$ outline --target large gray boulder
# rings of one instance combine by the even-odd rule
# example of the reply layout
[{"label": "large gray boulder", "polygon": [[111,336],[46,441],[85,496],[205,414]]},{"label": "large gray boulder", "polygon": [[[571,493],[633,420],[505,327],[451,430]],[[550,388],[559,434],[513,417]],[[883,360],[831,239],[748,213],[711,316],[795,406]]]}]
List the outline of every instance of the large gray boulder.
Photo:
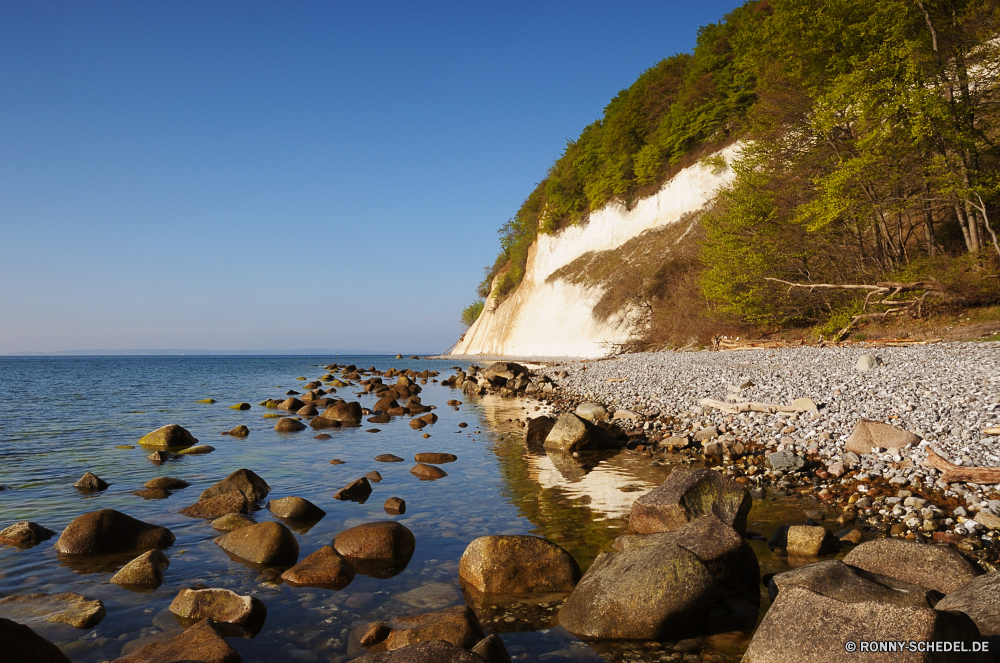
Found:
[{"label": "large gray boulder", "polygon": [[752,504],[752,498],[745,487],[713,470],[705,469],[687,470],[676,467],[662,484],[634,502],[630,514],[629,533],[650,533],[670,531],[679,529],[691,521],[706,515],[714,515],[741,534],[745,533],[747,516]]},{"label": "large gray boulder", "polygon": [[[743,663],[825,663],[856,660],[860,661],[955,662],[985,663],[992,660],[988,654],[967,652],[933,653],[910,652],[905,649],[883,655],[860,652],[860,645],[875,641],[905,644],[911,641],[964,641],[971,648],[972,641],[982,639],[971,619],[962,613],[874,602],[845,603],[797,586],[790,586],[781,591],[763,619],[742,659]],[[859,652],[849,653],[845,646],[849,642],[859,647]]]},{"label": "large gray boulder", "polygon": [[517,594],[539,592],[570,592],[580,577],[580,570],[574,558],[563,548],[540,537],[525,535],[494,535],[479,537],[471,542],[462,555],[459,566],[459,577],[483,593]]},{"label": "large gray boulder", "polygon": [[[967,614],[976,624],[983,636],[1000,636],[1000,572],[991,572],[972,579],[959,587],[938,602],[935,608],[939,610],[956,610]],[[991,639],[991,652],[993,649],[995,640]]]},{"label": "large gray boulder", "polygon": [[886,576],[948,594],[982,573],[975,565],[953,548],[942,546],[923,544],[896,539],[884,538],[862,543],[849,552],[843,559],[844,563],[874,573]]},{"label": "large gray boulder", "polygon": [[846,603],[856,603],[872,601],[889,604],[928,608],[935,607],[936,596],[925,588],[851,567],[839,560],[831,559],[793,569],[773,576],[768,584],[772,601],[789,587],[801,587],[830,598]]},{"label": "large gray boulder", "polygon": [[560,451],[577,451],[607,449],[620,449],[622,445],[608,432],[588,421],[572,413],[562,413],[546,437],[543,445],[545,449]]}]

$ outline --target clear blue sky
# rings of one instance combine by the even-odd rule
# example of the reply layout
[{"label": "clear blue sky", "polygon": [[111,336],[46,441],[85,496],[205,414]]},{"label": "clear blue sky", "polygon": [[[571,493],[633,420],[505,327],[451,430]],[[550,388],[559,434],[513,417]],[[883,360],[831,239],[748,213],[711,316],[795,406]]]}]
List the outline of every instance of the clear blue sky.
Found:
[{"label": "clear blue sky", "polygon": [[514,212],[571,138],[598,117],[614,94],[663,57],[693,48],[698,26],[720,20],[738,1],[458,3],[298,2],[49,2],[33,0],[0,4],[0,353],[99,349],[196,348],[227,350],[326,348],[413,352],[444,350],[463,332],[458,317],[498,249],[496,231]]}]

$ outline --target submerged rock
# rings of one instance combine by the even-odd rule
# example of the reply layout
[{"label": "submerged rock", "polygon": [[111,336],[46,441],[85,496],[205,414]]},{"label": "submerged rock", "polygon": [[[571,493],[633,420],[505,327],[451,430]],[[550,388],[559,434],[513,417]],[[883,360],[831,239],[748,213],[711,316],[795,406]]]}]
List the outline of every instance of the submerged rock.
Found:
[{"label": "submerged rock", "polygon": [[249,504],[244,494],[238,490],[233,490],[219,495],[201,500],[183,509],[179,513],[192,517],[215,519],[230,513],[247,513],[249,509]]},{"label": "submerged rock", "polygon": [[294,586],[308,586],[339,590],[349,585],[355,577],[355,570],[349,561],[345,559],[332,546],[323,546],[289,569],[281,575],[282,580]]},{"label": "submerged rock", "polygon": [[106,615],[104,604],[99,600],[90,600],[79,594],[70,592],[57,594],[38,593],[9,596],[0,600],[0,616],[21,623],[45,622],[64,623],[80,629],[89,629],[100,623]]},{"label": "submerged rock", "polygon": [[333,496],[334,499],[352,501],[357,501],[363,503],[370,496],[372,489],[369,480],[363,477],[356,480],[344,487],[338,490]]},{"label": "submerged rock", "polygon": [[190,484],[183,480],[171,477],[157,477],[148,481],[144,485],[145,488],[154,489],[160,489],[171,490],[182,489],[190,486]]},{"label": "submerged rock", "polygon": [[169,606],[170,612],[184,619],[200,620],[205,618],[234,625],[242,625],[261,620],[266,611],[264,604],[257,598],[249,596],[241,596],[228,589],[207,588],[209,589],[182,589]]},{"label": "submerged rock", "polygon": [[160,449],[173,449],[190,447],[197,443],[198,439],[193,436],[188,430],[176,424],[168,424],[143,436],[138,442],[138,445]]},{"label": "submerged rock", "polygon": [[212,452],[216,449],[210,445],[198,445],[176,452],[180,455],[204,455]]},{"label": "submerged rock", "polygon": [[248,427],[244,425],[238,425],[228,431],[228,435],[235,437],[243,438],[248,436],[250,431]]},{"label": "submerged rock", "polygon": [[44,527],[36,523],[28,521],[20,521],[0,531],[0,544],[13,546],[20,548],[30,548],[54,536],[55,532]]},{"label": "submerged rock", "polygon": [[52,663],[73,663],[56,646],[38,635],[29,627],[4,618],[0,618],[0,643],[2,643],[4,656],[11,662]]},{"label": "submerged rock", "polygon": [[116,659],[111,663],[173,663],[179,661],[196,661],[204,663],[241,663],[242,659],[237,652],[228,645],[210,620],[206,618],[177,636],[165,641],[149,644],[121,658]]},{"label": "submerged rock", "polygon": [[423,480],[434,480],[448,476],[447,472],[435,466],[419,463],[412,468],[411,467],[410,473]]},{"label": "submerged rock", "polygon": [[160,550],[153,550],[142,554],[128,563],[111,578],[110,582],[119,585],[146,588],[156,588],[164,581],[163,570],[169,567],[169,560]]},{"label": "submerged rock", "polygon": [[318,521],[326,515],[326,512],[314,504],[302,498],[291,496],[275,500],[271,500],[266,507],[278,517],[293,520]]},{"label": "submerged rock", "polygon": [[496,535],[480,537],[471,542],[462,555],[459,566],[459,576],[481,592],[505,594],[540,592],[570,592],[580,578],[580,570],[574,558],[563,548],[542,538],[528,535]]},{"label": "submerged rock", "polygon": [[170,459],[171,456],[169,452],[161,450],[153,452],[146,458],[156,464],[160,464]]},{"label": "submerged rock", "polygon": [[62,533],[55,546],[58,552],[65,554],[73,554],[100,555],[167,547],[176,539],[169,529],[146,523],[114,510],[106,509],[81,515],[72,521]]},{"label": "submerged rock", "polygon": [[402,462],[406,459],[390,454],[383,454],[375,457],[374,460],[380,462]]},{"label": "submerged rock", "polygon": [[419,463],[440,464],[450,463],[458,460],[456,455],[445,453],[438,453],[426,452],[424,453],[417,453],[415,456],[415,462]]},{"label": "submerged rock", "polygon": [[215,543],[232,555],[249,562],[265,566],[290,566],[296,563],[299,552],[299,546],[293,534],[283,524],[275,522],[265,522],[239,528],[214,539]]},{"label": "submerged rock", "polygon": [[379,521],[350,528],[341,532],[334,538],[333,545],[337,552],[346,557],[353,558],[389,561],[408,559],[415,549],[415,539],[411,531],[403,525],[394,521]]},{"label": "submerged rock", "polygon": [[270,486],[261,478],[249,469],[241,469],[234,472],[224,479],[202,492],[199,499],[203,500],[235,490],[242,492],[248,501],[252,503],[264,498],[270,491]]},{"label": "submerged rock", "polygon": [[418,643],[444,641],[461,648],[471,648],[485,637],[474,611],[463,605],[422,614],[394,618],[387,622],[376,622],[368,625],[360,643],[371,651],[390,651]]},{"label": "submerged rock", "polygon": [[211,527],[218,531],[228,532],[255,524],[253,520],[244,514],[238,513],[230,513],[216,519],[211,522]]},{"label": "submerged rock", "polygon": [[88,471],[74,484],[74,487],[83,492],[91,492],[102,491],[108,488],[109,484],[102,479]]}]

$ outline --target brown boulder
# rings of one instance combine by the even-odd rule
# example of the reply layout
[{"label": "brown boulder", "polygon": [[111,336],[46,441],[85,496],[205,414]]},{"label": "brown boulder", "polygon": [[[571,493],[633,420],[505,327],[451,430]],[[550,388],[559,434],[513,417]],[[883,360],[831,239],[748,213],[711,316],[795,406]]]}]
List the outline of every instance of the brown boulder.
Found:
[{"label": "brown boulder", "polygon": [[244,494],[238,490],[232,490],[226,493],[202,500],[183,509],[179,513],[190,517],[214,519],[232,513],[247,513],[249,509],[249,504]]},{"label": "brown boulder", "polygon": [[296,411],[297,415],[310,417],[318,415],[318,410],[314,406],[310,404]]},{"label": "brown boulder", "polygon": [[890,604],[928,608],[935,607],[936,594],[924,588],[851,567],[838,560],[830,559],[799,567],[773,576],[768,587],[772,602],[780,593],[793,586],[800,587],[844,603],[857,603],[869,601]]},{"label": "brown boulder", "polygon": [[20,521],[0,531],[0,544],[8,545],[24,549],[32,547],[54,536],[55,532],[33,522],[25,521]]},{"label": "brown boulder", "polygon": [[410,473],[422,480],[433,480],[448,476],[447,472],[435,466],[419,463],[412,468],[411,467]]},{"label": "brown boulder", "polygon": [[255,524],[253,520],[246,515],[237,513],[231,513],[216,519],[211,522],[211,527],[218,531],[229,532],[237,529]]},{"label": "brown boulder", "polygon": [[555,425],[556,421],[553,417],[543,416],[528,419],[526,430],[526,442],[533,445],[540,445],[544,444],[546,438]]},{"label": "brown boulder", "polygon": [[290,397],[279,404],[276,408],[293,412],[298,410],[305,406],[305,403],[299,399],[294,397]]},{"label": "brown boulder", "polygon": [[959,552],[951,547],[922,544],[896,539],[873,539],[858,545],[843,558],[844,563],[861,569],[948,594],[980,574],[980,570]]},{"label": "brown boulder", "polygon": [[0,616],[21,623],[47,622],[64,623],[79,629],[90,629],[100,623],[106,615],[104,604],[99,600],[89,600],[80,594],[72,593],[49,594],[45,593],[35,593],[31,594],[8,596],[0,600]]},{"label": "brown boulder", "polygon": [[215,543],[232,555],[248,562],[265,566],[291,566],[296,563],[299,552],[299,546],[293,534],[282,524],[275,522],[265,522],[237,529],[214,539]]},{"label": "brown boulder", "polygon": [[168,451],[158,450],[160,451],[155,451],[146,458],[156,464],[160,464],[170,459],[171,455]]},{"label": "brown boulder", "polygon": [[302,498],[292,496],[275,500],[268,501],[267,508],[278,517],[293,520],[318,521],[326,515],[326,512],[314,504]]},{"label": "brown boulder", "polygon": [[402,462],[406,459],[399,457],[392,454],[382,454],[375,457],[374,460],[380,462]]},{"label": "brown boulder", "polygon": [[513,663],[507,650],[499,636],[495,633],[488,636],[475,645],[471,650],[472,653],[476,654],[488,663]]},{"label": "brown boulder", "polygon": [[650,533],[676,530],[693,520],[706,515],[714,515],[741,534],[746,532],[746,521],[752,502],[749,492],[740,484],[723,476],[719,472],[707,469],[686,470],[676,467],[661,485],[635,501],[631,509],[629,524],[629,533]]},{"label": "brown boulder", "polygon": [[405,501],[403,499],[396,497],[389,497],[384,504],[384,510],[387,514],[394,515],[401,515],[405,513],[406,507]]},{"label": "brown boulder", "polygon": [[542,538],[528,535],[497,535],[480,537],[470,543],[461,557],[459,568],[459,577],[483,593],[516,594],[535,592],[570,592],[580,578],[580,570],[574,558],[563,548]]},{"label": "brown boulder", "polygon": [[285,417],[278,420],[274,428],[275,432],[297,432],[305,429],[307,427],[300,421],[289,417]]},{"label": "brown boulder", "polygon": [[790,526],[787,532],[786,549],[788,554],[806,557],[815,557],[834,552],[838,547],[839,541],[826,527],[818,526],[800,525],[802,526]]},{"label": "brown boulder", "polygon": [[372,491],[371,485],[369,481],[365,476],[356,480],[334,493],[333,498],[345,501],[355,501],[364,503],[370,495]]},{"label": "brown boulder", "polygon": [[0,618],[0,643],[2,643],[4,660],[14,663],[24,662],[39,663],[73,663],[56,646],[35,633],[30,627],[17,623],[8,619]]},{"label": "brown boulder", "polygon": [[148,481],[144,485],[145,488],[171,490],[187,488],[190,484],[183,480],[171,477],[157,477]]},{"label": "brown boulder", "polygon": [[604,429],[572,413],[567,412],[560,415],[546,437],[543,445],[545,449],[570,452],[575,451],[606,449],[621,449],[622,445],[617,439]]},{"label": "brown boulder", "polygon": [[387,396],[379,399],[374,406],[374,410],[385,413],[384,412],[400,407],[399,403],[394,398]]},{"label": "brown boulder", "polygon": [[323,419],[338,421],[343,425],[349,426],[360,425],[363,414],[363,410],[359,402],[345,402],[341,401],[329,407],[317,416]]},{"label": "brown boulder", "polygon": [[116,659],[111,663],[168,663],[194,661],[202,663],[241,663],[242,659],[237,652],[230,647],[212,624],[211,620],[206,618],[177,636],[165,641],[149,644],[121,658]]},{"label": "brown boulder", "polygon": [[160,550],[153,550],[142,554],[128,563],[111,578],[110,582],[114,584],[131,587],[154,588],[159,586],[164,581],[163,570],[169,567],[169,560]]},{"label": "brown boulder", "polygon": [[369,637],[362,639],[362,643],[372,651],[391,651],[414,644],[441,640],[466,649],[472,647],[485,637],[475,613],[464,604],[424,614],[398,617],[387,622],[377,622],[370,625],[366,632]]},{"label": "brown boulder", "polygon": [[406,646],[392,651],[370,652],[358,658],[353,659],[348,663],[483,663],[483,659],[470,651],[441,640]]},{"label": "brown boulder", "polygon": [[379,521],[350,528],[339,533],[333,540],[333,546],[343,557],[387,561],[409,559],[415,549],[415,539],[411,531],[401,524],[394,521]]},{"label": "brown boulder", "polygon": [[409,423],[410,427],[417,430],[421,429],[427,425],[427,423],[420,419],[411,419]]},{"label": "brown boulder", "polygon": [[261,620],[262,614],[266,614],[266,608],[259,599],[249,596],[241,596],[230,590],[209,588],[210,589],[182,589],[169,606],[169,610],[174,614],[184,619],[200,620],[208,618],[214,621],[237,625],[242,625]]},{"label": "brown boulder", "polygon": [[146,523],[114,510],[106,509],[81,515],[72,521],[62,533],[55,546],[59,553],[70,554],[102,555],[167,547],[176,539],[169,529]]},{"label": "brown boulder", "polygon": [[420,463],[441,464],[453,462],[457,460],[457,456],[446,453],[430,453],[419,453],[415,455],[415,462]]},{"label": "brown boulder", "polygon": [[91,492],[102,491],[108,488],[109,484],[100,478],[88,471],[74,484],[74,487],[83,492]]},{"label": "brown boulder", "polygon": [[165,499],[172,495],[170,491],[160,488],[143,488],[143,489],[132,491],[131,494],[141,497],[144,499]]},{"label": "brown boulder", "polygon": [[244,425],[237,425],[228,432],[229,435],[235,437],[247,437],[250,431],[248,427]]},{"label": "brown boulder", "polygon": [[991,637],[991,651],[993,651],[996,636],[1000,635],[1000,574],[994,571],[975,578],[967,582],[939,601],[935,607],[938,610],[956,610],[966,614],[973,619],[982,635]]},{"label": "brown boulder", "polygon": [[261,478],[249,469],[241,469],[234,472],[227,477],[202,492],[199,499],[203,500],[235,490],[242,492],[250,503],[255,502],[266,497],[270,490],[270,486]]},{"label": "brown boulder", "polygon": [[873,447],[901,450],[919,444],[920,438],[906,430],[884,423],[864,419],[860,419],[856,423],[854,431],[845,443],[844,451],[860,454],[871,454]]},{"label": "brown boulder", "polygon": [[176,424],[169,424],[151,432],[142,437],[138,442],[139,445],[159,449],[172,449],[189,447],[197,443],[198,439],[194,437],[189,431]]},{"label": "brown boulder", "polygon": [[350,584],[354,578],[355,571],[352,565],[345,559],[331,546],[324,546],[311,554],[281,575],[281,579],[293,586],[308,586],[339,590],[344,588]]}]

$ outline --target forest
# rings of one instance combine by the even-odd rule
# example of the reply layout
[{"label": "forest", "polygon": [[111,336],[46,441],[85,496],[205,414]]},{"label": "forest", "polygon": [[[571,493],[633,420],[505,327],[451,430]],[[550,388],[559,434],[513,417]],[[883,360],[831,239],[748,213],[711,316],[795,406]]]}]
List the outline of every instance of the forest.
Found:
[{"label": "forest", "polygon": [[[696,163],[733,169],[736,180],[705,209],[690,260],[663,260],[656,287],[649,288],[649,311],[664,311],[663,303],[681,300],[698,311],[699,329],[768,333],[787,328],[807,328],[841,338],[865,318],[895,314],[922,315],[936,307],[974,307],[1000,302],[1000,151],[1000,0],[751,0],[713,24],[700,28],[694,52],[672,55],[653,66],[611,100],[600,119],[582,129],[499,233],[501,251],[477,290],[501,300],[521,282],[529,248],[538,233],[557,233],[564,227],[587,222],[589,212],[612,202],[628,206],[658,190],[678,170]],[[739,158],[728,165],[709,155],[739,141]],[[643,334],[659,343],[657,315],[650,315]],[[461,317],[469,325],[483,308],[478,299]]]}]

